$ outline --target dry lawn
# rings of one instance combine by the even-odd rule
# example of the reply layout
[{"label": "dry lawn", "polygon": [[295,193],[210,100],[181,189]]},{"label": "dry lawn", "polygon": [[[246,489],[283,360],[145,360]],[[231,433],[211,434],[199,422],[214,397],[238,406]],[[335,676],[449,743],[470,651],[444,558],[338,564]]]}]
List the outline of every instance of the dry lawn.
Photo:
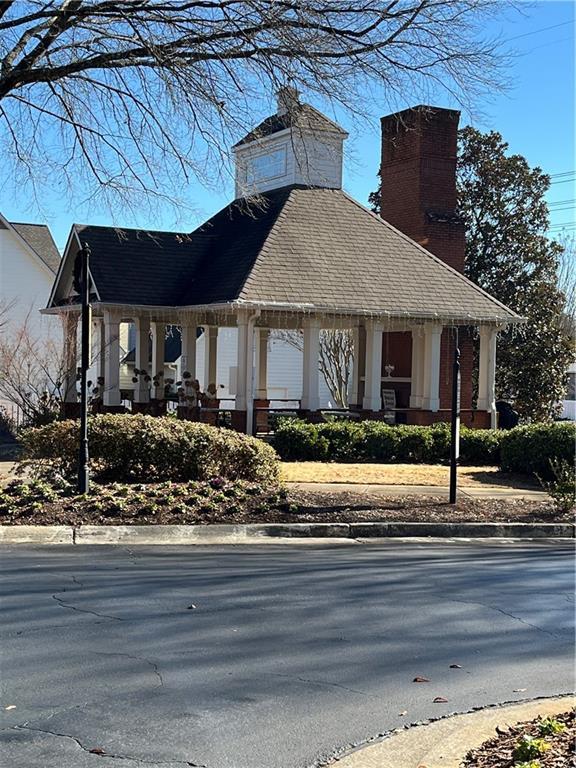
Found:
[{"label": "dry lawn", "polygon": [[[286,482],[380,484],[385,485],[414,485],[447,486],[449,482],[449,470],[448,466],[407,464],[354,464],[311,462],[281,462],[281,479]],[[463,466],[458,469],[460,486],[475,487],[484,486],[488,484],[504,487],[525,489],[539,487],[527,477],[501,472],[498,467],[485,467]]]}]

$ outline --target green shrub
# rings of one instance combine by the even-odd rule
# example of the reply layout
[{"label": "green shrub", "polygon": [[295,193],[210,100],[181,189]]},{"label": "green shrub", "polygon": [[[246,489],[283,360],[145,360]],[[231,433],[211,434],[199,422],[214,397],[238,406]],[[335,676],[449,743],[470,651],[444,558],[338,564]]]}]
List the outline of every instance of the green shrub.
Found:
[{"label": "green shrub", "polygon": [[[264,483],[277,481],[278,475],[277,456],[272,448],[260,440],[232,431],[186,421],[140,415],[103,415],[89,418],[90,463],[95,476],[102,481],[153,482],[209,479],[216,476]],[[22,433],[23,457],[39,470],[46,465],[51,472],[59,472],[65,478],[73,478],[77,470],[79,427],[78,421],[60,421],[43,427],[26,430]]]},{"label": "green shrub", "polygon": [[396,433],[396,460],[399,462],[412,462],[419,463],[433,461],[437,461],[432,455],[433,443],[431,427],[397,425],[394,429]]},{"label": "green shrub", "polygon": [[361,462],[366,462],[387,463],[392,462],[396,459],[398,437],[395,428],[383,422],[371,421],[365,421],[360,424],[359,438],[357,444],[358,456],[354,461]]},{"label": "green shrub", "polygon": [[361,449],[361,440],[362,432],[361,425],[350,421],[329,421],[329,422],[316,425],[316,427],[319,437],[322,441],[327,441],[328,449],[328,460],[336,462],[353,463],[360,460],[358,456]]},{"label": "green shrub", "polygon": [[462,425],[460,437],[460,462],[464,464],[480,466],[487,465],[500,465],[500,446],[502,438],[504,434],[503,430],[473,429],[463,426]]},{"label": "green shrub", "polygon": [[273,445],[281,459],[285,461],[328,461],[329,445],[327,439],[319,435],[318,426],[294,418],[280,418],[274,436]]},{"label": "green shrub", "polygon": [[[429,427],[399,425],[393,426],[377,421],[349,422],[345,421],[310,424],[301,420],[284,418],[279,422],[273,444],[282,459],[288,461],[331,461],[349,463],[372,462],[381,463],[402,462],[417,462],[440,463],[448,461],[450,450],[450,424],[439,423]],[[461,461],[468,464],[491,465],[498,463],[501,434],[491,430],[474,430],[463,427],[461,433]]]},{"label": "green shrub", "polygon": [[502,434],[500,450],[501,454],[501,468],[506,471],[534,474],[545,480],[554,479],[550,461],[555,460],[564,461],[573,466],[574,460],[576,433],[576,424],[569,422],[556,422],[552,423],[533,424],[517,427]]}]

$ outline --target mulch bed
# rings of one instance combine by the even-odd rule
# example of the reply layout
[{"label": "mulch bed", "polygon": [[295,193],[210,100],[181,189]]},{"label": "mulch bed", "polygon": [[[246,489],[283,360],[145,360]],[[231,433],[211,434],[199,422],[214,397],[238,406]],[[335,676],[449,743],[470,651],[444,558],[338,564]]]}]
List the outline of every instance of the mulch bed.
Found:
[{"label": "mulch bed", "polygon": [[[513,768],[520,765],[531,766],[531,759],[535,768],[574,768],[576,764],[576,719],[575,710],[555,716],[555,720],[565,725],[564,732],[543,736],[541,730],[542,722],[541,718],[526,722],[519,723],[505,731],[496,737],[485,742],[479,747],[469,752],[463,763],[463,768]],[[544,738],[549,748],[536,757],[523,761],[514,759],[513,751],[524,734],[536,739]]]},{"label": "mulch bed", "polygon": [[293,490],[288,495],[299,508],[298,514],[301,521],[327,522],[336,519],[346,522],[382,521],[427,522],[572,522],[573,516],[570,512],[563,515],[556,511],[551,502],[519,499],[473,499],[460,495],[456,505],[449,504],[445,497],[412,496],[398,497],[385,497],[378,493],[362,492],[330,492]]},{"label": "mulch bed", "polygon": [[11,482],[0,494],[0,524],[9,525],[34,524],[38,525],[125,524],[131,525],[172,524],[352,522],[398,521],[403,522],[548,522],[571,521],[571,515],[559,515],[549,503],[520,500],[479,500],[462,497],[454,507],[441,498],[408,496],[400,498],[389,498],[367,493],[327,493],[296,490],[287,491],[278,487],[264,488],[252,483],[217,480],[207,482],[92,485],[90,497],[82,497],[55,492],[47,483],[22,481]]}]

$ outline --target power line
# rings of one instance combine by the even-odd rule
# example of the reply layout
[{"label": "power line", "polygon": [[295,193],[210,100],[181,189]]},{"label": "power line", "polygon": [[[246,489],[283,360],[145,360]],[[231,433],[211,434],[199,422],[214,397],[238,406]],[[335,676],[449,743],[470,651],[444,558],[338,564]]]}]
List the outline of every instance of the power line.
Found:
[{"label": "power line", "polygon": [[558,178],[567,176],[571,176],[575,174],[576,174],[576,170],[572,170],[570,171],[553,174],[550,175],[550,178]]},{"label": "power line", "polygon": [[574,22],[572,20],[567,21],[541,28],[505,39],[503,42],[507,42],[536,34],[553,29],[568,25],[568,24],[572,25]]},{"label": "power line", "polygon": [[576,203],[576,199],[565,199],[567,200],[553,201],[548,203],[548,207],[555,207],[557,206],[571,204]]}]

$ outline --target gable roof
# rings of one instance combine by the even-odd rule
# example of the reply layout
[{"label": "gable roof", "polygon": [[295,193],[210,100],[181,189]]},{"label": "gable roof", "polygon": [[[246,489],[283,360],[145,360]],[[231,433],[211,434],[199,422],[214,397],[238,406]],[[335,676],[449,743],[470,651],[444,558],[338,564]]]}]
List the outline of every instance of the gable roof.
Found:
[{"label": "gable roof", "polygon": [[50,231],[47,225],[26,223],[18,223],[10,222],[11,226],[17,233],[48,267],[55,275],[60,265],[61,257]]},{"label": "gable roof", "polygon": [[297,103],[286,113],[270,115],[233,146],[235,148],[290,128],[296,128],[301,130],[337,132],[344,136],[348,135],[340,126],[311,105],[303,103]]},{"label": "gable roof", "polygon": [[116,230],[104,227],[75,227],[82,239],[92,248],[91,271],[102,303],[177,307],[232,303],[281,310],[365,314],[402,318],[435,318],[466,322],[515,322],[519,317],[468,279],[338,189],[314,188],[292,185],[259,195],[257,204],[249,205],[245,199],[234,201],[190,234]]}]

